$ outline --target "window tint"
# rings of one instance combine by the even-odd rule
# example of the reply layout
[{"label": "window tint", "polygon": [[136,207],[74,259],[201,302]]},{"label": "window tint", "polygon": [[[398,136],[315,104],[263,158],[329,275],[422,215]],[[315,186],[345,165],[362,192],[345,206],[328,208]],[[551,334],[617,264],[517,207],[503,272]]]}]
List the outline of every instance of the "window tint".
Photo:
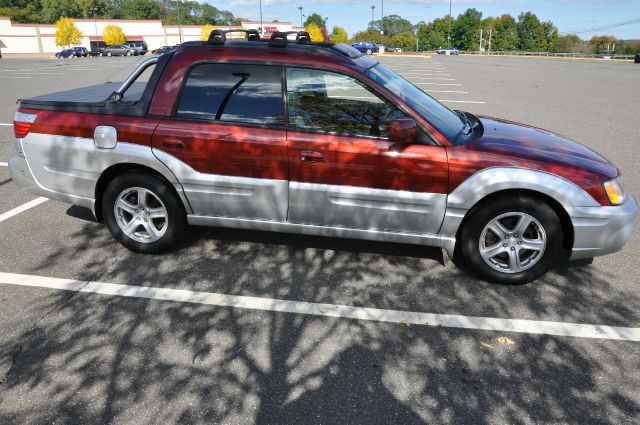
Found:
[{"label": "window tint", "polygon": [[389,137],[389,128],[393,120],[405,116],[398,108],[382,99],[356,80],[350,77],[336,73],[307,69],[287,68],[287,82],[289,117],[290,125],[295,128],[308,129],[365,136]]},{"label": "window tint", "polygon": [[217,64],[203,64],[195,67],[189,75],[181,95],[176,116],[228,122],[248,123],[272,125],[284,125],[284,112],[282,96],[281,68],[272,66]]}]

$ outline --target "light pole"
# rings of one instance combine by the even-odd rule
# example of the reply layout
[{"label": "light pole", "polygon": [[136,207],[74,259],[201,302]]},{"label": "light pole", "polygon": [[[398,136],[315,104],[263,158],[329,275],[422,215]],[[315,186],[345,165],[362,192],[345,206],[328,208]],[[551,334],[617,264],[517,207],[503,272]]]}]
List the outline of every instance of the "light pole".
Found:
[{"label": "light pole", "polygon": [[177,8],[177,16],[179,32],[179,39],[181,45],[183,41],[182,31],[180,21],[180,10],[179,8],[180,0],[176,0]]},{"label": "light pole", "polygon": [[380,44],[382,47],[383,52],[381,53],[384,53],[384,45],[383,41],[384,31],[384,0],[381,0],[381,28],[380,35],[381,33],[380,40]]},{"label": "light pole", "polygon": [[371,8],[371,20],[370,25],[373,29],[374,19],[374,13],[375,5],[372,5]]},{"label": "light pole", "polygon": [[94,6],[89,10],[93,13],[94,25],[96,40],[97,42],[98,40],[97,21],[96,14],[99,9],[95,6]]},{"label": "light pole", "polygon": [[260,26],[259,31],[261,38],[262,36],[264,31],[263,28],[263,24],[262,5],[262,1],[260,0],[259,4],[260,22]]},{"label": "light pole", "polygon": [[452,9],[452,0],[450,0],[449,16],[448,34],[448,49],[452,48],[451,47],[451,21],[452,15],[451,17]]},{"label": "light pole", "polygon": [[303,8],[304,7],[300,6],[298,8],[300,12],[300,26],[303,27]]}]

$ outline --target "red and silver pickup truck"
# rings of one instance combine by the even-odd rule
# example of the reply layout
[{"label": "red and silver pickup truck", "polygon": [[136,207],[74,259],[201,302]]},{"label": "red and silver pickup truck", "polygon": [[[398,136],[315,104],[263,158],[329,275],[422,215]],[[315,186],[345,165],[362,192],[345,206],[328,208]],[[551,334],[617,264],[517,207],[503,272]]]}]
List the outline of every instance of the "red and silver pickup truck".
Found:
[{"label": "red and silver pickup truck", "polygon": [[[143,61],[122,85],[78,89],[21,101],[14,121],[16,154],[9,160],[14,181],[30,193],[90,208],[120,243],[137,252],[159,253],[170,249],[190,224],[428,245],[443,248],[454,261],[486,280],[514,284],[528,282],[548,271],[557,258],[588,259],[620,250],[631,235],[637,218],[637,201],[624,190],[618,169],[601,155],[549,131],[509,121],[450,110],[378,62],[345,44],[310,43],[308,33],[277,33],[268,41],[249,30],[243,40],[227,39],[225,31],[214,31],[208,41],[185,43],[174,51]],[[135,82],[144,71],[152,72],[147,84]]]}]

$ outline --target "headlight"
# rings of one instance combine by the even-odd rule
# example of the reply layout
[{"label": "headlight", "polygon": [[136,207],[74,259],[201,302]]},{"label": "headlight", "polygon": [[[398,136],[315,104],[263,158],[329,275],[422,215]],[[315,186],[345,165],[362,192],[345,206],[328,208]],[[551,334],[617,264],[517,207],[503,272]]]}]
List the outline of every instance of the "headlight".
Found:
[{"label": "headlight", "polygon": [[623,204],[626,200],[626,194],[623,187],[622,180],[619,175],[617,178],[609,180],[604,183],[604,188],[606,193],[609,200],[612,205],[619,205]]}]

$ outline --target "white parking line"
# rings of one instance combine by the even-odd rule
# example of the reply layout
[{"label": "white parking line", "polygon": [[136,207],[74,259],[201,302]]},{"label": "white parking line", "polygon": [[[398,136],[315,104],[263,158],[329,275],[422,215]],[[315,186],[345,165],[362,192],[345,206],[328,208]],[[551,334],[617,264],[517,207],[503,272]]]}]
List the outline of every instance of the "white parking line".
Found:
[{"label": "white parking line", "polygon": [[0,162],[0,166],[7,167],[8,167],[8,163],[6,162]]},{"label": "white parking line", "polygon": [[13,126],[13,123],[0,123],[0,126]]},{"label": "white parking line", "polygon": [[22,79],[30,79],[33,77],[25,76],[16,76],[4,75],[0,75],[0,78],[5,78]]},{"label": "white parking line", "polygon": [[34,207],[48,200],[47,198],[40,197],[26,203],[20,206],[2,214],[0,214],[0,223],[29,209]]},{"label": "white parking line", "polygon": [[543,321],[426,313],[361,307],[321,303],[316,303],[193,291],[189,290],[138,286],[35,276],[9,273],[0,273],[0,283],[108,295],[219,306],[237,308],[360,320],[455,328],[575,337],[630,341],[640,341],[640,328]]},{"label": "white parking line", "polygon": [[454,78],[438,77],[424,77],[410,76],[412,77],[408,77],[408,79],[425,80],[440,80],[451,81],[455,81],[455,79]]},{"label": "white parking line", "polygon": [[463,94],[467,94],[470,93],[465,91],[447,90],[428,90],[429,93],[450,93]]},{"label": "white parking line", "polygon": [[483,101],[478,101],[460,100],[452,100],[440,99],[437,101],[442,102],[461,103],[480,104],[484,104],[487,102]]},{"label": "white parking line", "polygon": [[449,86],[462,86],[462,84],[456,83],[437,83],[429,82],[426,82],[422,83],[416,83],[414,84],[418,86],[423,85],[430,85]]}]

